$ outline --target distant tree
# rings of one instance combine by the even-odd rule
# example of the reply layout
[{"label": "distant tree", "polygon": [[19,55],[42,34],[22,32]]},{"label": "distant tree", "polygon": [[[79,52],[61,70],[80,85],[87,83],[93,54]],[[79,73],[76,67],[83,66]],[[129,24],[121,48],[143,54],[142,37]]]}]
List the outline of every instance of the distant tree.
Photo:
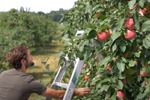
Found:
[{"label": "distant tree", "polygon": [[41,11],[40,10],[37,14],[41,15],[45,15],[45,13]]},{"label": "distant tree", "polygon": [[68,13],[70,10],[65,10],[62,8],[61,8],[57,11],[52,10],[50,13],[46,14],[47,17],[52,19],[53,21],[58,22],[60,21],[64,14]]},{"label": "distant tree", "polygon": [[32,12],[27,12],[23,10],[23,6],[19,11],[15,9],[11,9],[10,11],[6,12],[0,12],[0,72],[6,69],[10,69],[9,68],[8,64],[5,58],[6,53],[13,47],[15,46],[19,46],[23,45],[24,46],[28,46],[31,50],[32,51],[38,46],[44,46],[48,44],[52,41],[53,37],[56,32],[57,24],[49,18],[45,18],[47,17],[44,15],[40,15],[36,13]]}]

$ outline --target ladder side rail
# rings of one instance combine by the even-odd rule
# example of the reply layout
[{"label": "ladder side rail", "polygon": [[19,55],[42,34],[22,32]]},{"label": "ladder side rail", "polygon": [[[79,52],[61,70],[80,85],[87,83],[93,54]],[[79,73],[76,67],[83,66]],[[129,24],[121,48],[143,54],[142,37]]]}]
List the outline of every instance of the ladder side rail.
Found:
[{"label": "ladder side rail", "polygon": [[59,68],[59,71],[58,71],[56,76],[54,80],[54,82],[60,82],[62,79],[67,69],[70,65],[70,64],[74,62],[71,61],[67,61],[65,65]]},{"label": "ladder side rail", "polygon": [[71,100],[74,90],[76,86],[76,84],[80,75],[80,73],[83,67],[84,61],[85,60],[81,60],[78,58],[77,57],[75,67],[71,76],[69,83],[69,85],[65,93],[63,100]]},{"label": "ladder side rail", "polygon": [[[55,82],[61,82],[62,79],[65,73],[67,68],[69,67],[72,62],[73,64],[73,61],[66,61],[66,64],[65,64],[59,68],[59,69],[56,75],[50,88],[53,89],[58,90],[58,86],[55,85]],[[45,100],[51,100],[51,98],[45,98]]]}]

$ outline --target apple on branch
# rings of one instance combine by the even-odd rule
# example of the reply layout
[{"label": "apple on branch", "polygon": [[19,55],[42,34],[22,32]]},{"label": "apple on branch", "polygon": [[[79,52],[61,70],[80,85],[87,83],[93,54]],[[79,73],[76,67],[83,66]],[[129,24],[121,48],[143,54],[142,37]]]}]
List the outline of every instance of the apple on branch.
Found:
[{"label": "apple on branch", "polygon": [[106,69],[109,71],[111,70],[110,65],[111,64],[108,64]]},{"label": "apple on branch", "polygon": [[144,15],[147,10],[146,8],[142,9],[141,8],[139,9],[142,14]]},{"label": "apple on branch", "polygon": [[84,80],[87,80],[89,77],[90,79],[90,77],[86,75],[85,77],[84,75]]},{"label": "apple on branch", "polygon": [[125,38],[129,40],[135,37],[136,36],[136,32],[133,30],[127,30],[127,35],[126,33]]},{"label": "apple on branch", "polygon": [[97,19],[100,15],[101,17],[102,12],[98,12],[97,14],[96,12],[96,14]]},{"label": "apple on branch", "polygon": [[102,42],[105,41],[108,37],[107,33],[105,32],[100,32],[102,33],[97,33],[97,39]]},{"label": "apple on branch", "polygon": [[110,31],[109,29],[107,33],[109,37],[110,37],[112,33],[111,29]]},{"label": "apple on branch", "polygon": [[147,74],[147,72],[145,70],[142,74],[142,71],[140,71],[140,75],[142,76],[146,76]]},{"label": "apple on branch", "polygon": [[134,29],[135,27],[134,22],[132,18],[131,18],[127,20],[125,24],[128,29]]},{"label": "apple on branch", "polygon": [[121,97],[120,98],[124,99],[124,93],[121,91],[117,91],[117,97]]}]

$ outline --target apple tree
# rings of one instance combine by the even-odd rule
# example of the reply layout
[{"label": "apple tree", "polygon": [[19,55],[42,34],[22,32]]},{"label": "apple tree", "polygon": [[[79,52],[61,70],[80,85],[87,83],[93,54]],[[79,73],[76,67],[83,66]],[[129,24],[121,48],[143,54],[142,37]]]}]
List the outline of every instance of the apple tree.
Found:
[{"label": "apple tree", "polygon": [[[63,19],[65,19],[67,24],[66,30],[62,32],[62,37],[61,39],[65,45],[59,62],[60,66],[64,61],[63,55],[67,54],[72,61],[79,57],[82,61],[84,59],[85,63],[83,67],[76,87],[90,87],[92,91],[90,94],[85,97],[74,97],[74,100],[123,100],[148,100],[150,97],[150,81],[149,77],[150,73],[150,22],[150,0],[78,0],[72,9],[69,13],[64,15]],[[84,30],[84,35],[75,36],[75,35],[78,30]]]},{"label": "apple tree", "polygon": [[10,68],[7,62],[5,57],[7,52],[12,48],[15,46],[28,46],[32,52],[33,51],[34,51],[36,46],[37,47],[40,46],[44,46],[50,43],[51,43],[52,39],[57,28],[57,24],[50,19],[43,15],[39,15],[35,13],[23,11],[24,10],[19,11],[15,9],[11,9],[10,11],[6,12],[0,12],[0,73],[4,70],[8,69]]}]

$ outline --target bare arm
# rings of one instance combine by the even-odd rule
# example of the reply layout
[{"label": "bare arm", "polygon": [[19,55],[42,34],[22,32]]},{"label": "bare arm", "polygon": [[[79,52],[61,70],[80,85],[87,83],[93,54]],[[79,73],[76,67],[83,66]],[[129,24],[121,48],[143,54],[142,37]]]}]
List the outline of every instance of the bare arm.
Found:
[{"label": "bare arm", "polygon": [[[56,90],[48,88],[47,87],[46,91],[41,95],[49,98],[62,99],[63,99],[64,95],[66,91],[64,90]],[[73,95],[74,96],[85,96],[87,93],[88,95],[91,90],[88,88],[77,88],[79,89],[75,89]]]},{"label": "bare arm", "polygon": [[42,95],[42,96],[50,98],[61,99],[62,99],[65,93],[65,90],[56,90],[48,88],[46,90]]}]

